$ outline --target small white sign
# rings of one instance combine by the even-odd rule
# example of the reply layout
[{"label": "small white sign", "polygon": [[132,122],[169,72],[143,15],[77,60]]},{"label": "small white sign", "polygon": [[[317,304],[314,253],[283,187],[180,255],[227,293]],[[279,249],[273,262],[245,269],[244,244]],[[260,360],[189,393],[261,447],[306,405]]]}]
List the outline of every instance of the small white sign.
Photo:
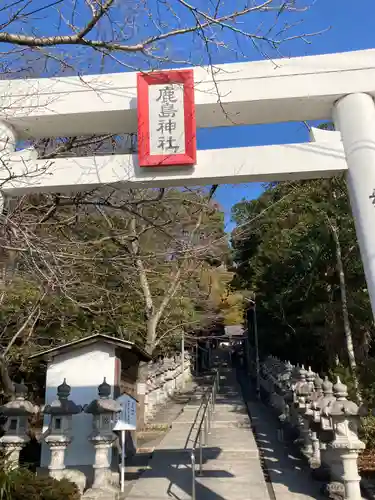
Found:
[{"label": "small white sign", "polygon": [[168,83],[159,85],[149,85],[149,121],[150,143],[150,155],[166,155],[183,154],[186,152],[185,143],[185,125],[184,120],[185,116],[184,109],[184,89],[183,84],[175,83]]},{"label": "small white sign", "polygon": [[137,403],[136,399],[129,395],[124,394],[117,399],[120,404],[122,408],[122,412],[118,413],[117,420],[113,429],[113,430],[117,431],[128,430],[136,430],[136,422],[137,418],[136,416],[137,412],[136,409]]}]

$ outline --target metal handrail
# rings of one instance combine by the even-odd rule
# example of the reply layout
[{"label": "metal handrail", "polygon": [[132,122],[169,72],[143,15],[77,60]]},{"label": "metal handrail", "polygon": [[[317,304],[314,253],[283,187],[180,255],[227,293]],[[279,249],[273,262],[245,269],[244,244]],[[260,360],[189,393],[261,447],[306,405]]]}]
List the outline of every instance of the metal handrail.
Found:
[{"label": "metal handrail", "polygon": [[197,413],[195,423],[196,423],[203,406],[203,413],[201,417],[195,439],[192,447],[190,450],[190,455],[192,475],[192,500],[196,500],[196,456],[195,454],[198,447],[199,451],[199,475],[202,475],[203,465],[203,447],[208,445],[208,436],[211,431],[212,418],[215,407],[217,393],[219,389],[220,379],[219,369],[217,369],[210,390],[206,392]]}]

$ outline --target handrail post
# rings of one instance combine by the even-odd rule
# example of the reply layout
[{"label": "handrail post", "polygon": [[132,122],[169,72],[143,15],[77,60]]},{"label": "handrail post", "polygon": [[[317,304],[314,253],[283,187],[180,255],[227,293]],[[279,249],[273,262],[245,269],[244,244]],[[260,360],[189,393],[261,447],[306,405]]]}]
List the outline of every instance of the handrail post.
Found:
[{"label": "handrail post", "polygon": [[208,401],[207,413],[208,415],[208,434],[212,433],[211,432],[212,414],[212,401],[213,397],[211,394],[211,398]]},{"label": "handrail post", "polygon": [[[211,432],[212,423],[216,400],[217,393],[219,389],[220,379],[219,370],[217,370],[214,377],[210,390],[206,390],[202,398],[201,404],[197,413],[196,420],[200,419],[200,422],[197,434],[191,452],[192,484],[192,494],[191,496],[192,500],[196,500],[196,458],[195,453],[197,445],[199,448],[199,465],[198,474],[202,476],[203,470],[203,446],[208,446],[208,436]],[[201,416],[201,410],[203,411]]]},{"label": "handrail post", "polygon": [[191,460],[192,478],[192,500],[196,500],[196,486],[195,467],[195,450],[192,450],[191,453]]},{"label": "handrail post", "polygon": [[219,385],[217,375],[220,372],[216,372],[216,374],[213,388],[212,393],[212,412],[216,411],[215,410],[216,397]]},{"label": "handrail post", "polygon": [[199,475],[202,475],[203,465],[203,456],[202,437],[202,429],[201,427],[199,434]]},{"label": "handrail post", "polygon": [[208,413],[206,413],[204,420],[204,446],[207,446],[208,444],[208,419],[209,421]]}]

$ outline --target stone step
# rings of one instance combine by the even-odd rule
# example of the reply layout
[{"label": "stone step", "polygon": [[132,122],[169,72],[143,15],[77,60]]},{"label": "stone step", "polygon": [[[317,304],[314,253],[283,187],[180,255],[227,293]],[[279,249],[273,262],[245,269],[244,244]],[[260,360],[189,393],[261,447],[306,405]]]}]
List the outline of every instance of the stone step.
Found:
[{"label": "stone step", "polygon": [[217,398],[216,400],[215,407],[222,408],[220,407],[226,408],[241,407],[247,408],[246,407],[242,399],[238,399],[228,400],[227,398],[223,399]]},{"label": "stone step", "polygon": [[106,492],[103,492],[99,490],[99,491],[94,493],[89,491],[82,496],[82,500],[125,500],[128,496],[119,492],[110,493]]},{"label": "stone step", "polygon": [[242,429],[251,429],[252,427],[250,423],[250,422],[222,421],[216,422],[218,421],[215,421],[211,423],[211,428],[216,429],[233,428]]},{"label": "stone step", "polygon": [[[228,447],[224,448],[220,446],[217,446],[215,442],[210,440],[210,435],[209,437],[207,446],[203,446],[202,451],[204,459],[208,461],[219,461],[223,460],[228,461],[236,461],[240,462],[245,461],[249,458],[255,458],[259,456],[259,451],[257,447],[253,446],[251,442],[240,448],[235,442],[232,447]],[[199,447],[197,444],[195,452],[197,460],[199,456]]]}]

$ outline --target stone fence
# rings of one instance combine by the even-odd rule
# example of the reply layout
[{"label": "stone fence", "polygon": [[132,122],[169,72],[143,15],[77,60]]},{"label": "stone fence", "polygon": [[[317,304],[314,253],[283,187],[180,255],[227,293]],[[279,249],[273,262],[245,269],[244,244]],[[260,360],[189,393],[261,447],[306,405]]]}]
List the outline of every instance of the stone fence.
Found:
[{"label": "stone fence", "polygon": [[306,370],[303,366],[295,366],[271,356],[262,363],[260,373],[260,383],[261,393],[278,417],[280,424],[279,432],[281,438],[288,432],[293,435],[302,452],[308,460],[314,476],[318,479],[327,481],[326,493],[333,498],[341,497],[351,500],[361,500],[360,479],[357,463],[358,455],[365,448],[365,444],[357,437],[360,424],[360,417],[367,415],[367,410],[348,399],[347,386],[338,379],[333,384],[327,377],[323,380],[310,369]]},{"label": "stone fence", "polygon": [[177,355],[172,358],[166,358],[155,363],[150,363],[146,385],[145,412],[145,422],[149,422],[154,416],[157,410],[167,402],[174,394],[182,389],[187,381],[191,379],[191,363],[189,354],[185,354],[184,363],[184,373],[182,373],[182,355]]}]

